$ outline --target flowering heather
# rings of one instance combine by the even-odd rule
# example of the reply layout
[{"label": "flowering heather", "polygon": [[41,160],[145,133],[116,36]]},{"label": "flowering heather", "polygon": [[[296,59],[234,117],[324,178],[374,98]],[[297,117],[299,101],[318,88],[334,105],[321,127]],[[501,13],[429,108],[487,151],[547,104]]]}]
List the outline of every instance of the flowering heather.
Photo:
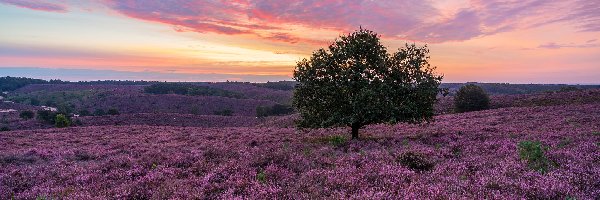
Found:
[{"label": "flowering heather", "polygon": [[[398,199],[567,199],[594,199],[600,196],[600,154],[598,150],[600,141],[600,103],[562,106],[508,108],[437,116],[434,123],[423,125],[371,125],[362,130],[363,139],[358,141],[340,140],[334,145],[326,139],[333,135],[347,136],[349,130],[343,128],[337,129],[298,130],[291,128],[262,127],[258,128],[214,128],[147,126],[143,125],[82,127],[28,131],[12,131],[0,133],[0,199],[33,199],[40,197],[78,199],[232,199],[236,198],[259,199]],[[520,159],[517,144],[526,140],[539,142],[548,148],[544,155],[555,164],[544,174],[531,170],[526,160]],[[413,160],[425,165],[410,165]],[[427,166],[416,171],[415,166]]]},{"label": "flowering heather", "polygon": [[136,114],[125,114],[117,115],[95,116],[79,117],[78,119],[82,122],[82,126],[94,126],[117,125],[141,125],[164,126],[200,127],[252,127],[258,125],[260,122],[259,118],[247,116],[229,116],[207,115],[179,114],[173,113],[140,113]]}]

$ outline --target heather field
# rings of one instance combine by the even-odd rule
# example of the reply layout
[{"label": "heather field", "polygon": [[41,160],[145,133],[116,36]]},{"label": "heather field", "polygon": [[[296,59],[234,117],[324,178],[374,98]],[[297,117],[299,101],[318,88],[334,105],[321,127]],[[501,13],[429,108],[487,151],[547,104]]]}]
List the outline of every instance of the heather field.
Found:
[{"label": "heather field", "polygon": [[[587,104],[534,107],[505,108],[459,114],[438,115],[433,123],[420,125],[371,125],[360,131],[364,138],[358,141],[348,140],[346,128],[332,129],[301,130],[273,127],[209,128],[135,125],[123,126],[97,126],[27,131],[12,131],[0,133],[0,199],[66,198],[71,199],[229,199],[236,198],[259,199],[366,199],[511,199],[596,199],[600,194],[600,104],[596,102]],[[547,149],[545,153],[550,163],[548,170],[542,173],[530,168],[527,162],[519,158],[518,143],[525,140],[538,141]]]}]

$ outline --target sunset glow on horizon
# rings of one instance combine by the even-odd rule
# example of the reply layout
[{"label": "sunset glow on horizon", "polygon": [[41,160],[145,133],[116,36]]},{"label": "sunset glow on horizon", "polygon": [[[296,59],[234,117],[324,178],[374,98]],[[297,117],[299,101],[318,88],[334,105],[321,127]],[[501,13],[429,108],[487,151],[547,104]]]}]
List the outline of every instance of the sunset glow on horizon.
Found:
[{"label": "sunset glow on horizon", "polygon": [[[524,83],[600,83],[600,2],[591,0],[548,1],[544,0],[507,1],[485,0],[449,0],[433,1],[411,0],[406,1],[384,0],[315,1],[271,0],[200,1],[188,0],[94,0],[87,1],[66,0],[0,0],[0,77],[4,68],[39,68],[104,70],[177,74],[209,74],[234,75],[242,81],[255,81],[244,76],[269,76],[273,81],[290,79],[297,60],[309,57],[313,50],[324,48],[338,36],[363,27],[381,34],[383,42],[391,53],[406,43],[430,46],[431,62],[444,77],[444,82],[465,82],[470,81]],[[115,79],[109,75],[103,79]]]}]

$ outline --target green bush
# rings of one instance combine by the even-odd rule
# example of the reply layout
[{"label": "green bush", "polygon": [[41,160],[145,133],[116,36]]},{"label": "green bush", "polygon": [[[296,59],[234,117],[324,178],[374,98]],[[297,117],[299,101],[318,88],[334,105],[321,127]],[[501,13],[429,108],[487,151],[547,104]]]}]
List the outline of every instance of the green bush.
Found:
[{"label": "green bush", "polygon": [[57,114],[55,120],[55,126],[58,128],[62,128],[70,126],[70,121],[66,116],[62,114]]},{"label": "green bush", "polygon": [[37,119],[45,122],[50,124],[54,124],[57,113],[47,110],[38,110],[37,113]]},{"label": "green bush", "polygon": [[456,95],[454,97],[455,110],[458,112],[466,112],[484,110],[489,108],[489,104],[490,100],[488,94],[480,87],[471,83],[460,88]]},{"label": "green bush", "polygon": [[35,114],[34,112],[29,110],[24,110],[26,111],[21,111],[19,115],[20,117],[21,118],[27,120],[34,118]]},{"label": "green bush", "polygon": [[551,161],[547,158],[545,154],[547,147],[545,147],[538,141],[521,141],[518,145],[518,150],[520,159],[526,160],[529,168],[542,173],[546,173],[552,165]]}]

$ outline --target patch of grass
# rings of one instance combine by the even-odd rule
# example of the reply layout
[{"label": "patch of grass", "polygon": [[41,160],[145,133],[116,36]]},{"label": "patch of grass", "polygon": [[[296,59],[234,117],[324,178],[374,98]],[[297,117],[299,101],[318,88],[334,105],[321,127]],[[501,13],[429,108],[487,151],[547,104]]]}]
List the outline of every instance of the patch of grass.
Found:
[{"label": "patch of grass", "polygon": [[334,146],[338,146],[336,147],[343,146],[347,141],[348,140],[344,137],[340,135],[335,135],[333,136],[329,136],[327,139],[328,143]]},{"label": "patch of grass", "polygon": [[595,136],[600,136],[600,131],[594,131],[591,133]]},{"label": "patch of grass", "polygon": [[258,173],[257,173],[256,177],[257,181],[259,181],[261,183],[266,183],[266,175],[264,171],[262,170]]},{"label": "patch of grass", "polygon": [[546,156],[545,154],[548,148],[544,146],[538,141],[521,141],[518,145],[518,150],[520,159],[526,160],[529,168],[544,174],[548,171],[552,164],[550,160]]}]

